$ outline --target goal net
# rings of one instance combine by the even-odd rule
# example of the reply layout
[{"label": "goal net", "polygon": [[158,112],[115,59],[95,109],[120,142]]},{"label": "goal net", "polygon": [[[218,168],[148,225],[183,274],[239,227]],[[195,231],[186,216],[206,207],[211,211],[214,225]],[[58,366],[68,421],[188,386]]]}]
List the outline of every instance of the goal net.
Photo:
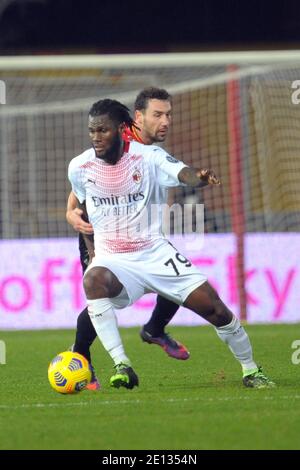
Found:
[{"label": "goal net", "polygon": [[146,86],[156,86],[167,89],[173,96],[173,121],[165,147],[171,154],[195,167],[212,168],[222,181],[222,186],[204,190],[177,189],[170,194],[171,203],[205,203],[205,229],[207,233],[235,233],[237,247],[237,265],[241,310],[245,310],[244,273],[244,236],[248,233],[300,232],[300,159],[299,155],[300,107],[297,103],[297,81],[300,77],[300,52],[282,52],[206,53],[115,56],[5,57],[0,58],[1,97],[0,102],[0,172],[1,212],[0,225],[1,239],[58,237],[75,236],[65,220],[66,201],[70,188],[66,175],[69,161],[89,146],[87,130],[87,113],[93,102],[106,97],[117,99],[132,108],[137,93]]}]

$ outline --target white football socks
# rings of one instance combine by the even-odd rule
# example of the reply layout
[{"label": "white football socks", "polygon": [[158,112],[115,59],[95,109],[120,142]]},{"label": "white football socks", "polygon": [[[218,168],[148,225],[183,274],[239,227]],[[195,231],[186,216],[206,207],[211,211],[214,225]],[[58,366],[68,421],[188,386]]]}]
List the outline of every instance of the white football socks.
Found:
[{"label": "white football socks", "polygon": [[92,322],[98,336],[102,344],[113,360],[115,364],[125,363],[130,365],[130,361],[126,355],[124,349],[121,337],[120,336],[118,328],[117,319],[113,308],[109,298],[102,298],[104,299],[87,300],[88,307],[88,311]]},{"label": "white football socks", "polygon": [[215,327],[217,333],[221,340],[227,344],[232,352],[234,356],[240,363],[242,367],[244,376],[249,372],[257,369],[257,365],[253,360],[252,347],[248,336],[246,332],[242,326],[237,318],[234,315],[232,321],[227,325],[220,327]]}]

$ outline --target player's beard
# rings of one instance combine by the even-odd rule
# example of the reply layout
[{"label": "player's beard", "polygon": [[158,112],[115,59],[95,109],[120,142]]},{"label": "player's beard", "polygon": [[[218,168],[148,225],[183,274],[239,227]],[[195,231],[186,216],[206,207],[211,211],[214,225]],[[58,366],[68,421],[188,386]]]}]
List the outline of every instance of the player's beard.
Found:
[{"label": "player's beard", "polygon": [[153,144],[163,142],[166,140],[168,130],[165,132],[161,134],[161,131],[159,130],[156,131],[146,127],[145,130],[147,135],[147,139],[146,139],[148,143]]},{"label": "player's beard", "polygon": [[155,141],[158,142],[164,142],[166,140],[168,132],[168,128],[164,128],[157,131],[155,135]]},{"label": "player's beard", "polygon": [[104,152],[103,154],[99,155],[97,155],[97,158],[99,158],[112,165],[114,165],[118,162],[121,157],[123,148],[123,141],[121,137],[120,137],[118,133],[115,138],[113,140],[109,149]]},{"label": "player's beard", "polygon": [[162,136],[157,133],[153,138],[153,141],[156,142],[164,142],[166,138],[166,135],[164,135]]}]

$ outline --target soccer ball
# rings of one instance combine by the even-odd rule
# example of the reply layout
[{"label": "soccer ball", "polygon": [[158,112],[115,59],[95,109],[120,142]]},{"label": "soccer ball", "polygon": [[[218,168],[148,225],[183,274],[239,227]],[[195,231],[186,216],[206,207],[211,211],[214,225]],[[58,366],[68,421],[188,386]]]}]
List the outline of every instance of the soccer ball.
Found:
[{"label": "soccer ball", "polygon": [[63,394],[70,394],[79,392],[85,388],[88,383],[90,383],[92,376],[90,365],[86,358],[81,355],[81,354],[70,351],[66,351],[57,355],[51,362],[48,369],[48,378],[51,385],[54,390]]}]

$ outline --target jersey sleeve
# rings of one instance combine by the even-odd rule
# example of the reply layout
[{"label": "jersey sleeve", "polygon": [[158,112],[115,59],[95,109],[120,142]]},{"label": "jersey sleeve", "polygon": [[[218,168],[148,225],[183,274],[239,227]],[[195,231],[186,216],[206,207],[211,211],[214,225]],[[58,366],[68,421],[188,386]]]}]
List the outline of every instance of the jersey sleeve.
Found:
[{"label": "jersey sleeve", "polygon": [[86,197],[85,189],[83,185],[82,172],[81,168],[77,165],[76,158],[72,160],[71,159],[68,170],[68,177],[72,187],[72,190],[76,196],[80,203],[82,203],[85,201]]},{"label": "jersey sleeve", "polygon": [[178,174],[183,168],[188,166],[183,162],[178,160],[169,154],[159,147],[152,146],[152,152],[151,159],[155,166],[155,171],[157,178],[158,183],[162,186],[166,187],[185,186],[185,184],[181,183],[178,179]]}]

